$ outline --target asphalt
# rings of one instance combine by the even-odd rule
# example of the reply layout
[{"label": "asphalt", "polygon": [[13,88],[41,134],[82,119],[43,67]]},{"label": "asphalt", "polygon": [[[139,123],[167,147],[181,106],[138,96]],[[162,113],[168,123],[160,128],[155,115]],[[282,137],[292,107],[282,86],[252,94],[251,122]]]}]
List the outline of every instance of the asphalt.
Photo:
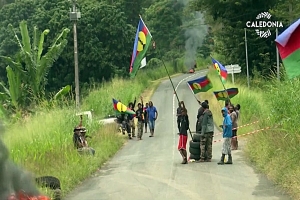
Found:
[{"label": "asphalt", "polygon": [[[156,125],[155,137],[150,138],[148,133],[144,134],[143,140],[139,141],[133,140],[129,141],[97,174],[85,181],[68,196],[65,199],[70,200],[162,200],[170,199],[211,200],[250,200],[254,199],[269,200],[287,200],[291,198],[286,196],[275,186],[262,175],[256,172],[243,155],[242,150],[243,146],[238,150],[233,152],[233,165],[225,165],[221,166],[217,165],[221,154],[221,142],[213,144],[213,158],[211,163],[190,163],[186,165],[180,164],[182,160],[180,155],[177,150],[178,137],[177,133],[175,111],[177,106],[177,102],[170,82],[167,80],[162,82],[152,97],[152,100],[159,113]],[[180,100],[185,101],[191,123],[191,129],[194,130],[198,105],[187,85],[186,81],[200,76],[205,74],[205,72],[200,72],[191,77],[191,74],[185,74],[172,79]],[[215,140],[222,139],[220,135],[215,137]]]}]

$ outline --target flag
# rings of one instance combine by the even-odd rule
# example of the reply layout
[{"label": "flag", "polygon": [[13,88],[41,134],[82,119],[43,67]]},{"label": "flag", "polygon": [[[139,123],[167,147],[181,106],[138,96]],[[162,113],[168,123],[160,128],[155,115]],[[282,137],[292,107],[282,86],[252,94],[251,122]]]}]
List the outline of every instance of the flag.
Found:
[{"label": "flag", "polygon": [[[239,91],[238,92],[238,88],[230,88],[226,90],[228,91],[226,92],[225,90],[219,91],[215,91],[213,92],[215,96],[217,99],[218,100],[227,100],[229,95],[229,98],[232,98],[237,95]],[[228,92],[228,97],[227,95]]]},{"label": "flag", "polygon": [[188,84],[188,85],[195,95],[196,94],[200,92],[207,92],[210,88],[211,90],[212,86],[211,82],[207,76],[206,76],[193,80],[187,82]]},{"label": "flag", "polygon": [[218,73],[221,78],[222,82],[225,82],[227,77],[227,71],[225,67],[219,62],[213,58],[212,59],[213,65],[215,69],[216,69]]},{"label": "flag", "polygon": [[123,104],[115,99],[111,99],[113,100],[113,106],[116,111],[125,113],[130,114],[134,114],[136,113]]},{"label": "flag", "polygon": [[300,29],[299,25],[300,23],[300,19],[299,19],[291,25],[282,33],[277,37],[275,41],[281,58],[283,62],[288,78],[291,79],[300,75]]},{"label": "flag", "polygon": [[140,68],[142,68],[146,66],[146,57],[142,59]]},{"label": "flag", "polygon": [[151,42],[152,37],[147,27],[143,21],[142,18],[140,18],[136,33],[131,61],[130,66],[130,74],[131,78],[134,78],[139,68],[140,68],[141,62],[144,57],[149,46]]}]

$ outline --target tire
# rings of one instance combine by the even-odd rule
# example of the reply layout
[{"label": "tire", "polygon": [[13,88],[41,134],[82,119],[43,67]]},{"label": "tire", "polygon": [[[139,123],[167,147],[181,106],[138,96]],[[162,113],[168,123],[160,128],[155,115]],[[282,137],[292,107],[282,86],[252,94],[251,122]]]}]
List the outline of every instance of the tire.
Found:
[{"label": "tire", "polygon": [[199,160],[200,160],[200,155],[198,155],[190,154],[190,159]]},{"label": "tire", "polygon": [[192,148],[196,149],[199,148],[200,148],[200,142],[195,142],[191,140],[189,143],[189,147]]},{"label": "tire", "polygon": [[196,142],[200,142],[200,134],[196,133],[197,134],[193,134],[193,141]]},{"label": "tire", "polygon": [[60,191],[61,187],[60,180],[58,178],[51,176],[43,176],[41,177],[37,177],[35,180],[38,185],[42,187],[46,187],[53,190],[59,189]]},{"label": "tire", "polygon": [[190,154],[199,155],[200,155],[201,151],[200,153],[200,146],[198,149],[194,148],[191,148],[190,146],[189,150]]}]

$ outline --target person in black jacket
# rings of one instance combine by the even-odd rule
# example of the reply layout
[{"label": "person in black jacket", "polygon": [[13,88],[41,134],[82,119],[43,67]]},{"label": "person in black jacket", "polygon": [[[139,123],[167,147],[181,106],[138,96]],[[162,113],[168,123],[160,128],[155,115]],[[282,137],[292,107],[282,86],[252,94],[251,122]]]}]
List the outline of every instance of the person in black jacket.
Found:
[{"label": "person in black jacket", "polygon": [[149,105],[147,102],[144,108],[143,107],[144,113],[144,119],[145,133],[147,133],[148,118],[147,107],[148,109]]},{"label": "person in black jacket", "polygon": [[186,146],[188,136],[187,132],[189,129],[189,120],[187,112],[187,109],[186,109],[183,101],[181,101],[181,106],[182,110],[181,117],[181,123],[179,137],[178,149],[183,159],[182,163],[180,164],[186,164],[188,163],[187,159],[187,155]]},{"label": "person in black jacket", "polygon": [[178,130],[180,133],[181,119],[182,109],[181,104],[182,103],[178,102],[177,115],[176,114],[177,118],[177,122]]}]

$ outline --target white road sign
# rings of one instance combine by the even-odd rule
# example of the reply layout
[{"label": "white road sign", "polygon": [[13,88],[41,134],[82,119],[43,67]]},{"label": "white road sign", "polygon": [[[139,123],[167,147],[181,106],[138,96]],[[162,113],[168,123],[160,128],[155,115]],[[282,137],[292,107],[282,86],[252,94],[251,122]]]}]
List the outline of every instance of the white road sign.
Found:
[{"label": "white road sign", "polygon": [[241,67],[237,64],[232,65],[232,64],[230,65],[226,65],[225,67],[227,71],[227,73],[232,75],[232,83],[234,83],[234,74],[241,73]]}]

